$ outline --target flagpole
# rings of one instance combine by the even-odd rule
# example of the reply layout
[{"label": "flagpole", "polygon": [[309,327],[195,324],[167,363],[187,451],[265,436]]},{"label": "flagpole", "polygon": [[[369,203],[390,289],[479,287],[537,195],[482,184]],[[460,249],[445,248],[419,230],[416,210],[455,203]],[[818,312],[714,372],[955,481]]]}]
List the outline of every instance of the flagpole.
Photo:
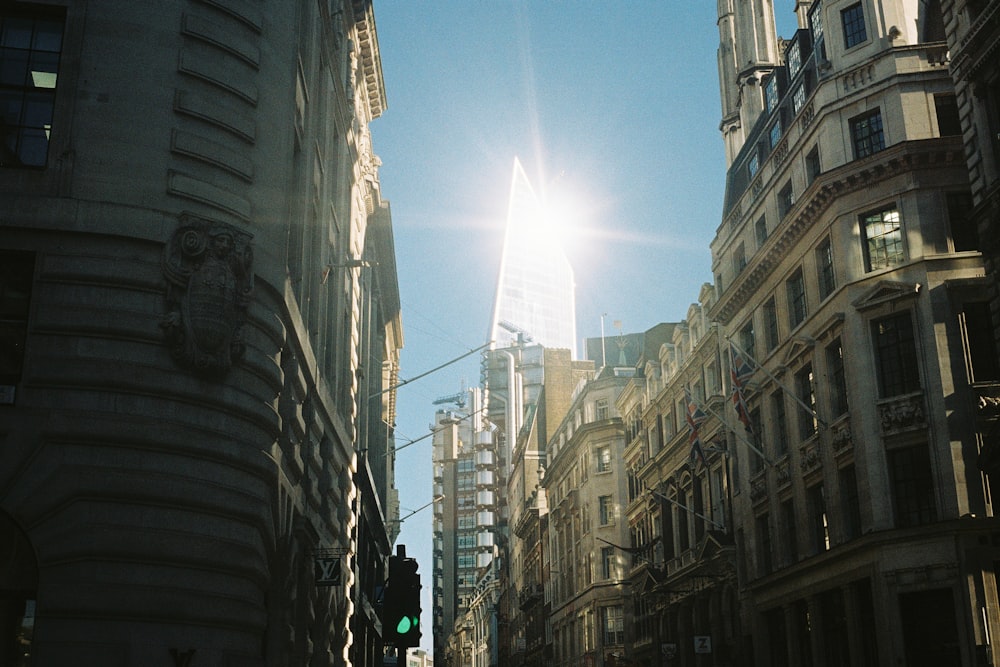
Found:
[{"label": "flagpole", "polygon": [[676,500],[672,499],[661,493],[653,489],[649,489],[650,493],[703,520],[721,530],[725,532],[725,526],[709,518],[682,504]]},{"label": "flagpole", "polygon": [[791,396],[796,403],[813,417],[824,429],[828,428],[827,423],[819,417],[815,409],[808,405],[799,397],[782,383],[765,367],[758,362],[754,357],[744,350],[730,338],[726,336],[726,340],[738,351],[752,361],[756,369],[760,369],[786,393]]},{"label": "flagpole", "polygon": [[740,434],[738,429],[733,428],[724,417],[720,415],[706,404],[703,408],[718,419],[733,431],[734,435],[739,439],[758,455],[769,467],[773,467],[774,465],[764,453],[748,439],[744,436]]}]

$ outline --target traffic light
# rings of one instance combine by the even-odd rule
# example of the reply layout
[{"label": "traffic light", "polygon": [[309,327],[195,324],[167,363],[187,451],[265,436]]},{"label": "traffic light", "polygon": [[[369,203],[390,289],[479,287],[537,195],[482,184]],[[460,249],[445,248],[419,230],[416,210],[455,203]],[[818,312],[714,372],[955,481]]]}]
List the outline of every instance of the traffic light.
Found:
[{"label": "traffic light", "polygon": [[420,628],[420,580],[417,561],[411,558],[401,559],[398,569],[400,574],[401,589],[400,602],[400,613],[396,623],[395,632],[397,637],[396,645],[400,647],[415,647],[419,645],[421,635]]},{"label": "traffic light", "polygon": [[382,619],[384,644],[394,644],[398,647],[414,647],[419,645],[420,635],[420,580],[418,572],[418,564],[415,559],[405,557],[405,550],[399,544],[398,555],[390,557],[388,582],[384,594]]}]

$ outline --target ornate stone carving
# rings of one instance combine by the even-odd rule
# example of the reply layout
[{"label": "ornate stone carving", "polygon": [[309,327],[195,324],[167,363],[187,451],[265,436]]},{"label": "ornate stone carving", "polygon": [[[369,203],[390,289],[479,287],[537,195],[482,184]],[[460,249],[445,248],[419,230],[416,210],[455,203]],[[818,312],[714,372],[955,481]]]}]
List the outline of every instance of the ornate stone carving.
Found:
[{"label": "ornate stone carving", "polygon": [[886,435],[922,426],[925,424],[922,396],[908,396],[879,405],[879,414],[882,433]]},{"label": "ornate stone carving", "polygon": [[785,486],[791,482],[791,465],[787,456],[775,463],[776,477],[779,486]]},{"label": "ornate stone carving", "polygon": [[244,351],[242,328],[253,286],[251,235],[225,223],[209,221],[192,216],[183,216],[180,225],[166,245],[163,263],[164,275],[167,281],[167,312],[161,323],[172,355],[178,363],[203,376],[217,377],[227,372]]},{"label": "ornate stone carving", "polygon": [[800,447],[800,467],[803,473],[807,474],[819,468],[821,463],[821,459],[818,439],[815,436]]},{"label": "ornate stone carving", "polygon": [[849,424],[846,423],[835,427],[832,430],[831,442],[833,447],[836,452],[840,452],[851,448],[853,441],[851,429]]}]

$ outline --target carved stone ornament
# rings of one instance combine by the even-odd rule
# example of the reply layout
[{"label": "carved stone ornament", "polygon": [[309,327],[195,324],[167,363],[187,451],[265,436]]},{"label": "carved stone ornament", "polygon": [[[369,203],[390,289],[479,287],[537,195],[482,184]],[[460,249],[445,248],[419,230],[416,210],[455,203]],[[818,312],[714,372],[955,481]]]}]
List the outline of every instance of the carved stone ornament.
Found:
[{"label": "carved stone ornament", "polygon": [[883,436],[889,434],[924,426],[924,412],[922,402],[922,396],[909,396],[879,405],[879,414]]},{"label": "carved stone ornament", "polygon": [[221,377],[244,352],[242,331],[253,286],[251,235],[225,223],[210,221],[191,216],[183,216],[180,225],[166,245],[163,263],[164,275],[167,281],[167,311],[161,323],[171,354],[179,364],[202,376]]}]

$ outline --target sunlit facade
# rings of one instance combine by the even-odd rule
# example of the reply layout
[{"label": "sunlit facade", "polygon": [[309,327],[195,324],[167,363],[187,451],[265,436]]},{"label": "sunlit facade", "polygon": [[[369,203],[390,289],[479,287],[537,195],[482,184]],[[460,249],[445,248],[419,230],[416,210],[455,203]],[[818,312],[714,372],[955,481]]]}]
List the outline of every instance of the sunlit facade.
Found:
[{"label": "sunlit facade", "polygon": [[519,160],[515,159],[504,244],[491,325],[491,339],[496,347],[509,347],[516,343],[519,335],[550,349],[569,349],[575,358],[576,323],[575,312],[575,282],[572,268],[555,235],[555,228],[546,218],[543,204],[531,186]]}]

